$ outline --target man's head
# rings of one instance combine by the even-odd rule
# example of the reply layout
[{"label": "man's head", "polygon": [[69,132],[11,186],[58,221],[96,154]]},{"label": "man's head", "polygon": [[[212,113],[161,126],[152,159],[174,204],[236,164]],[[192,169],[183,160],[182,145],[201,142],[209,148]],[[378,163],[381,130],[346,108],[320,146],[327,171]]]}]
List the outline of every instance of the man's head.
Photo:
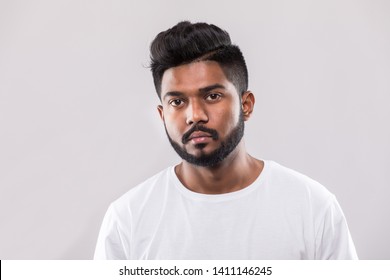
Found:
[{"label": "man's head", "polygon": [[150,48],[151,66],[155,87],[158,95],[161,99],[161,85],[163,74],[167,69],[195,61],[216,61],[220,66],[229,80],[233,83],[240,94],[244,93],[248,87],[248,72],[244,58],[239,48],[231,43],[230,35],[225,31],[214,25],[205,23],[191,23],[187,21],[183,21],[171,28],[158,34],[152,43]]},{"label": "man's head", "polygon": [[248,119],[253,109],[254,97],[251,92],[247,91],[248,77],[245,62],[241,52],[238,47],[231,44],[228,33],[213,25],[202,23],[192,24],[188,22],[181,22],[172,28],[158,34],[151,46],[152,71],[157,92],[163,105],[157,107],[164,124],[169,140],[176,152],[187,162],[201,166],[216,166],[232,153],[240,143],[244,132],[244,121]]}]

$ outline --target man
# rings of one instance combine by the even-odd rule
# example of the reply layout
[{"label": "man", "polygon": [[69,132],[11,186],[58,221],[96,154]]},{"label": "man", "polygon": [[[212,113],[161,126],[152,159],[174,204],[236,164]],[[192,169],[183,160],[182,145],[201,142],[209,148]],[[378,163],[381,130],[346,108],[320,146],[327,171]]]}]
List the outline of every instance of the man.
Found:
[{"label": "man", "polygon": [[356,259],[357,255],[343,214],[334,196],[321,185],[308,177],[286,168],[274,162],[255,159],[247,153],[243,138],[245,121],[249,119],[254,109],[255,97],[248,89],[248,75],[246,65],[240,49],[232,44],[228,33],[213,25],[202,23],[181,22],[157,36],[151,44],[151,68],[157,93],[161,101],[158,110],[171,145],[183,160],[180,164],[168,168],[134,188],[110,205],[103,222],[95,251],[95,259]]}]

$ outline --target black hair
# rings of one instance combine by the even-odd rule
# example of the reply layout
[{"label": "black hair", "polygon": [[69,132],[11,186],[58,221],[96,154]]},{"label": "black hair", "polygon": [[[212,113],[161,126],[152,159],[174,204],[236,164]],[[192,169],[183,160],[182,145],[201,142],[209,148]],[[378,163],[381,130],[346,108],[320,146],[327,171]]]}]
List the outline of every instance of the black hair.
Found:
[{"label": "black hair", "polygon": [[202,23],[191,23],[188,21],[182,21],[166,31],[160,32],[152,42],[150,47],[151,69],[153,76],[154,84],[159,98],[161,98],[161,85],[163,74],[167,69],[196,61],[216,61],[221,67],[228,80],[232,82],[241,95],[248,89],[248,72],[244,58],[238,46],[232,44],[229,34],[220,28],[212,24]]}]

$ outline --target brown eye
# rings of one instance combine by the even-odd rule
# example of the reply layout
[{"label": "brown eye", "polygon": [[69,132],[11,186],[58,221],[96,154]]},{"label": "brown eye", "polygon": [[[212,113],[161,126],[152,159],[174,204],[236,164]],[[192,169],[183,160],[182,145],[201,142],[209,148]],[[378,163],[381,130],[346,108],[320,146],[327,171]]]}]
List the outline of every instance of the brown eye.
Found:
[{"label": "brown eye", "polygon": [[211,101],[216,101],[220,99],[221,98],[221,94],[213,93],[210,94],[206,96],[206,100]]},{"label": "brown eye", "polygon": [[180,99],[176,99],[172,100],[168,103],[174,107],[178,107],[182,105],[183,103],[184,102]]}]

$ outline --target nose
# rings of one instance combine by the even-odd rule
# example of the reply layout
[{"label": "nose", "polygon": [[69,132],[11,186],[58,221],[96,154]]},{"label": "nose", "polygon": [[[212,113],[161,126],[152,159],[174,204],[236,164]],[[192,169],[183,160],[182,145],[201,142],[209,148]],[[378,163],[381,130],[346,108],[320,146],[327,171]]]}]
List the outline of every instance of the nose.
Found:
[{"label": "nose", "polygon": [[202,103],[198,101],[191,101],[188,107],[187,108],[186,122],[188,125],[192,125],[195,123],[207,123],[208,121],[208,115]]}]

